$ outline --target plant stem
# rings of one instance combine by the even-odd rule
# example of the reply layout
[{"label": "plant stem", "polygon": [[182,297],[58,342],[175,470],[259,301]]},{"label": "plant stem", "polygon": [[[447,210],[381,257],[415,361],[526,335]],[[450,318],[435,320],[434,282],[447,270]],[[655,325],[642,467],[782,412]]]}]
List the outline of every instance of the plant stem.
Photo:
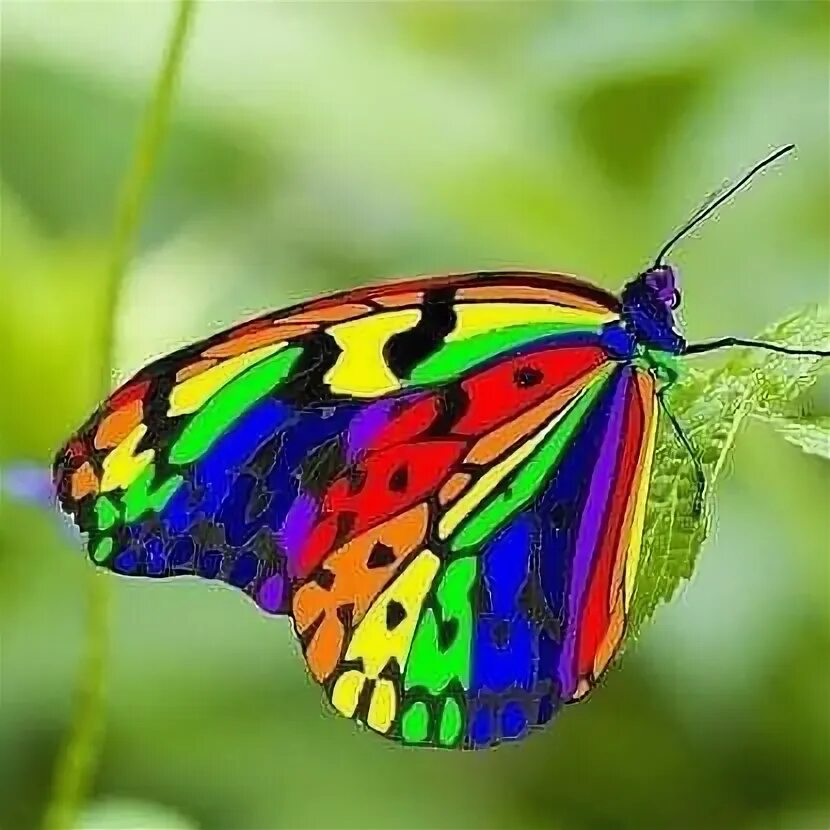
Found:
[{"label": "plant stem", "polygon": [[191,26],[196,0],[179,0],[178,9],[151,100],[144,117],[130,169],[124,179],[117,210],[109,269],[105,287],[102,341],[105,357],[102,385],[105,394],[109,393],[116,331],[115,324],[120,294],[127,266],[139,231],[153,173],[166,132],[187,38]]},{"label": "plant stem", "polygon": [[[125,177],[117,208],[110,261],[103,289],[101,344],[101,396],[108,395],[111,387],[115,345],[116,320],[121,290],[130,257],[139,231],[152,177],[167,128],[174,95],[195,7],[195,0],[179,0],[173,25],[151,99],[144,116],[132,163]],[[70,727],[56,764],[51,794],[42,823],[44,830],[69,830],[77,825],[77,816],[90,790],[99,760],[105,725],[107,659],[109,644],[108,634],[111,599],[107,577],[91,569],[88,575],[86,648],[77,683],[75,703]]]},{"label": "plant stem", "polygon": [[108,582],[102,574],[90,570],[87,574],[87,602],[86,647],[75,688],[75,703],[71,723],[56,765],[51,794],[43,820],[43,830],[69,830],[75,826],[78,812],[89,791],[100,753],[105,723],[105,684],[108,644],[107,633],[111,600]]}]

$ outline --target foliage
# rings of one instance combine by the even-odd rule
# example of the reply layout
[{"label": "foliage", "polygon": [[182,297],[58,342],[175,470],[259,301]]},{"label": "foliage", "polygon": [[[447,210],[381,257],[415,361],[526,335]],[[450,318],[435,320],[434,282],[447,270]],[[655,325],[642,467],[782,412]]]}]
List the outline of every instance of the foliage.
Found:
[{"label": "foliage", "polygon": [[[714,491],[744,420],[751,416],[782,417],[793,400],[810,388],[828,361],[815,357],[797,357],[744,349],[723,364],[707,370],[691,370],[671,393],[671,406],[700,455],[707,478],[708,508],[696,516],[694,509],[695,475],[687,451],[680,445],[665,417],[662,421],[645,523],[644,543],[628,637],[634,638],[659,604],[672,598],[684,580],[691,578],[702,543],[711,530]],[[814,307],[793,315],[761,333],[758,339],[795,348],[830,350],[830,310]],[[792,442],[814,448],[823,436],[825,455],[827,432],[821,433],[822,421],[802,422],[784,421],[780,428]]]},{"label": "foliage", "polygon": [[[770,171],[677,250],[689,339],[751,333],[786,310],[826,299],[828,203],[827,37],[830,7],[814,3],[204,3],[199,10],[163,152],[114,320],[107,303],[113,210],[176,7],[172,4],[44,2],[4,4],[0,71],[4,116],[0,125],[0,335],[0,463],[24,458],[41,467],[101,397],[101,331],[116,323],[114,368],[122,379],[149,359],[262,310],[389,276],[515,266],[568,270],[615,289],[649,260],[662,240],[710,192],[772,148],[794,140],[798,157]],[[495,828],[743,830],[828,827],[827,695],[830,688],[826,500],[830,469],[750,417],[732,434],[734,409],[722,413],[716,395],[741,395],[750,381],[695,369],[675,391],[674,409],[703,449],[710,481],[725,443],[733,447],[708,495],[717,519],[683,598],[661,609],[599,691],[535,739],[473,758],[395,750],[326,712],[303,667],[289,627],[259,614],[235,592],[188,582],[109,580],[114,599],[104,749],[82,826],[104,827],[171,822],[154,805],[200,828]],[[0,499],[0,826],[26,830],[41,821],[84,650],[89,567],[48,513]],[[646,552],[638,624],[683,578]],[[672,500],[672,464],[687,465],[668,433],[660,437],[662,494]],[[799,361],[772,369],[772,411],[794,394],[775,385],[804,369]],[[671,552],[689,573],[696,545],[680,538]],[[688,498],[688,470],[677,466],[677,502]],[[746,355],[725,353],[705,359],[723,368]]]},{"label": "foliage", "polygon": [[802,449],[807,453],[830,459],[830,416],[800,416],[782,415],[778,417],[769,418],[769,421],[784,438]]}]

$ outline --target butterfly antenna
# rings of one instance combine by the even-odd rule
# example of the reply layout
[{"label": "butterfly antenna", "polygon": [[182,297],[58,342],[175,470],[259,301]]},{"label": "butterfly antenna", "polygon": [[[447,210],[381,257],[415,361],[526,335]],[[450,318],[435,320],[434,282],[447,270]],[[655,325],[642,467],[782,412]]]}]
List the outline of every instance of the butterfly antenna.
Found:
[{"label": "butterfly antenna", "polygon": [[792,143],[778,149],[758,163],[735,183],[729,187],[709,204],[697,211],[672,237],[662,248],[654,261],[653,268],[659,268],[663,263],[664,258],[674,245],[701,223],[726,201],[762,170],[796,148]]}]

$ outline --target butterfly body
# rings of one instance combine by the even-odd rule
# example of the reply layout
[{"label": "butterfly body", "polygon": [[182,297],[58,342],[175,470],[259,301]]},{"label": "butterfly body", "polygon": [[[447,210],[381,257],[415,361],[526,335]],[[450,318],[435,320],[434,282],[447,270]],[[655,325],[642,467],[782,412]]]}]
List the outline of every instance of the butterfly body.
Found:
[{"label": "butterfly body", "polygon": [[471,274],[393,284],[341,294],[243,324],[147,366],[106,401],[57,455],[54,473],[59,502],[88,536],[89,553],[97,564],[125,575],[156,577],[194,575],[226,582],[248,594],[267,614],[290,614],[308,665],[337,710],[402,743],[472,749],[522,737],[548,721],[560,705],[585,696],[618,650],[635,585],[656,426],[657,356],[683,353],[672,312],[679,298],[672,269],[661,266],[634,279],[620,298],[572,277],[531,272]]}]

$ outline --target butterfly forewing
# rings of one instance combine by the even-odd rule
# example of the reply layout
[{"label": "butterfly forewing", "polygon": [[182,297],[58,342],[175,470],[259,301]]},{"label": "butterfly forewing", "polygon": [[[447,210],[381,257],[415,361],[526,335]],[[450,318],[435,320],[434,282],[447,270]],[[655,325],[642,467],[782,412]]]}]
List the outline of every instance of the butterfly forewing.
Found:
[{"label": "butterfly forewing", "polygon": [[61,504],[88,536],[90,555],[99,564],[125,574],[152,576],[195,574],[236,585],[270,613],[292,612],[309,667],[337,710],[405,743],[474,748],[523,735],[549,718],[558,704],[584,694],[617,648],[633,583],[653,439],[653,389],[648,378],[609,358],[600,342],[601,327],[619,317],[615,297],[580,281],[556,275],[502,273],[406,282],[339,295],[252,321],[152,364],[115,393],[63,449],[54,472]]}]

